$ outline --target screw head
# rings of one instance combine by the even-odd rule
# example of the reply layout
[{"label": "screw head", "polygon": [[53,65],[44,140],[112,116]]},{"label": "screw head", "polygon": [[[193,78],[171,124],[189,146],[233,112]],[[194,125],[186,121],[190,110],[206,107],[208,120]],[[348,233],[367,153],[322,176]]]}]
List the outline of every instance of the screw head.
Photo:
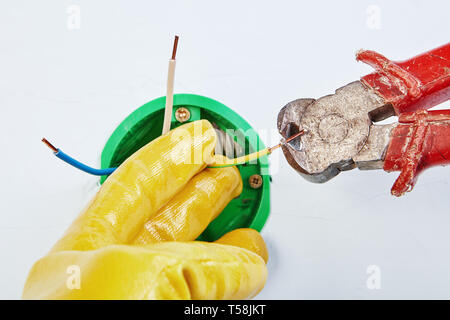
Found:
[{"label": "screw head", "polygon": [[253,174],[255,175],[250,176],[249,181],[250,187],[254,189],[257,189],[261,187],[263,182],[261,175],[257,174]]},{"label": "screw head", "polygon": [[175,112],[175,117],[178,122],[183,123],[189,120],[190,118],[190,113],[188,109],[184,107],[179,107]]}]

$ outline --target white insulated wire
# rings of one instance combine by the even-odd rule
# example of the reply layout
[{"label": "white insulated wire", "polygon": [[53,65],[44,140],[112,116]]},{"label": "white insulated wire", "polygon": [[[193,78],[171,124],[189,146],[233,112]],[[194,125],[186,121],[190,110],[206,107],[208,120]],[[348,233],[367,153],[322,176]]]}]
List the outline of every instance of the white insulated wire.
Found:
[{"label": "white insulated wire", "polygon": [[163,135],[170,131],[171,122],[173,109],[173,99],[174,85],[174,81],[176,61],[175,59],[170,59],[169,62],[168,70],[167,85],[166,95],[165,108],[164,119],[162,133]]}]

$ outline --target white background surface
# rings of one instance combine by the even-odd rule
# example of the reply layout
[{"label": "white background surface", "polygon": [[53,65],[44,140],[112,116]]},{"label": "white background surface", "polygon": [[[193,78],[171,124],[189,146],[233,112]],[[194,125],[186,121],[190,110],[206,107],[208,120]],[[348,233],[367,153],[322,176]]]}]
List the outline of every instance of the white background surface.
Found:
[{"label": "white background surface", "polygon": [[[23,285],[32,263],[46,253],[82,208],[94,190],[96,179],[69,167],[55,158],[39,140],[44,136],[69,153],[90,164],[98,164],[103,145],[115,127],[133,110],[148,101],[165,94],[167,66],[174,34],[180,34],[175,92],[197,93],[219,100],[239,113],[257,129],[275,129],[277,112],[286,103],[297,98],[323,96],[371,71],[369,67],[354,61],[354,53],[361,48],[376,50],[394,60],[402,60],[448,42],[450,27],[448,1],[192,1],[11,1],[3,0],[0,4],[0,99],[1,112],[0,143],[1,156],[0,209],[0,298],[20,298]],[[278,152],[273,158],[272,213],[263,233],[270,251],[268,284],[257,298],[282,299],[343,298],[450,298],[450,255],[449,168],[433,168],[423,174],[413,192],[399,199],[390,196],[389,190],[397,175],[379,171],[363,172],[356,170],[344,173],[324,185],[311,184],[296,174]],[[381,271],[381,290],[369,290],[366,285],[368,265],[378,265]],[[81,29],[72,31],[67,28],[67,9],[73,3],[81,8]],[[380,29],[374,29],[370,14],[370,4],[380,9]]]}]

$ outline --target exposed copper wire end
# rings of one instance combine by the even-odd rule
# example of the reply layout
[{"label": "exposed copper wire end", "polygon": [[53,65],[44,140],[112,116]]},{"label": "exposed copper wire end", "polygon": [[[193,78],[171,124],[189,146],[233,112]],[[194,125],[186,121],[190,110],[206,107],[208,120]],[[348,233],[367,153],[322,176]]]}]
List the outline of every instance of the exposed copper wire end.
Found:
[{"label": "exposed copper wire end", "polygon": [[53,152],[57,153],[58,151],[58,149],[53,145],[45,138],[42,138],[42,142],[46,144]]},{"label": "exposed copper wire end", "polygon": [[306,133],[306,130],[303,129],[301,130],[297,133],[291,136],[285,140],[285,143],[288,143],[294,139]]},{"label": "exposed copper wire end", "polygon": [[268,149],[269,153],[272,153],[272,151],[282,146],[283,143],[288,143],[294,139],[306,133],[306,132],[303,128],[302,130],[286,139],[284,142],[280,142],[280,143]]},{"label": "exposed copper wire end", "polygon": [[175,60],[176,58],[176,57],[178,42],[179,37],[180,36],[176,35],[175,36],[173,47],[172,58],[170,59]]}]

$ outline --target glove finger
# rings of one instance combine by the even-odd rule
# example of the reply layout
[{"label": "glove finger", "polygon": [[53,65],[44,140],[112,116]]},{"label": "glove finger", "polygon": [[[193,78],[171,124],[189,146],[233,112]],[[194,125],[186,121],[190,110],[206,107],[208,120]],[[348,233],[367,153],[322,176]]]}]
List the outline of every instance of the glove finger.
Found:
[{"label": "glove finger", "polygon": [[249,250],[257,254],[262,257],[266,264],[268,260],[268,251],[264,240],[260,233],[253,229],[247,228],[242,228],[240,229],[236,229],[232,231],[227,233],[219,239],[214,242],[216,243],[230,245],[235,246]]},{"label": "glove finger", "polygon": [[[67,251],[51,253],[35,263],[27,279],[23,294],[23,299],[242,299],[254,297],[264,286],[267,275],[267,268],[262,258],[251,251],[233,246],[202,242],[163,242],[146,246],[112,245],[95,250],[85,251]],[[67,274],[68,268],[78,268],[78,274]],[[73,278],[79,276],[78,280]]]},{"label": "glove finger", "polygon": [[199,236],[212,220],[218,216],[233,198],[239,196],[242,191],[242,180],[239,171],[236,167],[226,167],[228,168],[208,169],[204,170],[191,179],[184,189],[176,195],[152,218],[142,227],[137,236],[132,243],[142,245],[164,241],[189,241],[194,240]]},{"label": "glove finger", "polygon": [[130,157],[108,178],[92,201],[73,223],[51,251],[72,250],[89,250],[96,249],[109,244],[122,244],[129,243],[134,237],[143,224],[188,183],[191,178],[205,167],[205,161],[210,161],[213,153],[216,141],[216,135],[212,126],[208,121],[202,120],[183,125],[154,140],[136,152]]}]

